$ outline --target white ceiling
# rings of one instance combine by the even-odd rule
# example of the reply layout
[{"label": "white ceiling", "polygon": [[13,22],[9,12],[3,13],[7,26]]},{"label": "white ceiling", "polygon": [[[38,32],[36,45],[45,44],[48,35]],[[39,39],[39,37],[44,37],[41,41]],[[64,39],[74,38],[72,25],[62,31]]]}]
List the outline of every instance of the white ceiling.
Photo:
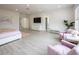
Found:
[{"label": "white ceiling", "polygon": [[16,9],[18,9],[17,13],[18,12],[26,14],[29,14],[42,12],[46,12],[55,10],[61,8],[68,8],[73,7],[73,4],[29,4],[29,6],[26,4],[0,4],[0,10],[1,8],[4,9],[11,10],[12,11],[16,11]]}]

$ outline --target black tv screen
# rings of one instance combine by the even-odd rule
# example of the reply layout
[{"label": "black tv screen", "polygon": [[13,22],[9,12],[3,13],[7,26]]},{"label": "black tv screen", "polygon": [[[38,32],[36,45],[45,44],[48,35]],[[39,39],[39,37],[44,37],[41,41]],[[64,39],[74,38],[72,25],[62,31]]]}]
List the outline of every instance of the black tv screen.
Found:
[{"label": "black tv screen", "polygon": [[41,17],[37,17],[35,18],[34,19],[34,23],[41,23]]}]

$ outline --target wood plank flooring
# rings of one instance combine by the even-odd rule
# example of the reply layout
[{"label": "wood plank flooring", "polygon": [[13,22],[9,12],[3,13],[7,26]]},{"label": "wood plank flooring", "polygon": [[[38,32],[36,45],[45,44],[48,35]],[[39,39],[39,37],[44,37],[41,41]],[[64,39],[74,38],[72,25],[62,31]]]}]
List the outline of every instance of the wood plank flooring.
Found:
[{"label": "wood plank flooring", "polygon": [[[58,36],[47,32],[43,32],[33,31],[29,31],[29,33],[28,31],[29,35],[24,35],[24,37],[22,39],[9,43],[2,46],[0,46],[0,55],[47,55],[47,46],[50,44],[54,45],[59,43],[58,39],[56,39],[57,37]],[[26,32],[26,33],[27,33],[27,32]]]}]

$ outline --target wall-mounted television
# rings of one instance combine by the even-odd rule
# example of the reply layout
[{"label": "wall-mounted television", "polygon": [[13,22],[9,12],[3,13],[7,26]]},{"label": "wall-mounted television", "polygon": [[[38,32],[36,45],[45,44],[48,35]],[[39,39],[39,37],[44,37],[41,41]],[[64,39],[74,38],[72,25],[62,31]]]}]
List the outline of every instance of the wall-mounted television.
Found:
[{"label": "wall-mounted television", "polygon": [[34,23],[41,23],[41,17],[35,17],[33,20]]}]

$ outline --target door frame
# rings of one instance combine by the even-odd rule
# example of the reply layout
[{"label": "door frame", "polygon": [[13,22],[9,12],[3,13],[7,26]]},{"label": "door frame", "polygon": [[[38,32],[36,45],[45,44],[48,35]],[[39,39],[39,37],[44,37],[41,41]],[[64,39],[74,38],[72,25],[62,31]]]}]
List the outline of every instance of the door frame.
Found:
[{"label": "door frame", "polygon": [[45,17],[45,27],[46,33],[48,30],[48,19],[49,18]]}]

